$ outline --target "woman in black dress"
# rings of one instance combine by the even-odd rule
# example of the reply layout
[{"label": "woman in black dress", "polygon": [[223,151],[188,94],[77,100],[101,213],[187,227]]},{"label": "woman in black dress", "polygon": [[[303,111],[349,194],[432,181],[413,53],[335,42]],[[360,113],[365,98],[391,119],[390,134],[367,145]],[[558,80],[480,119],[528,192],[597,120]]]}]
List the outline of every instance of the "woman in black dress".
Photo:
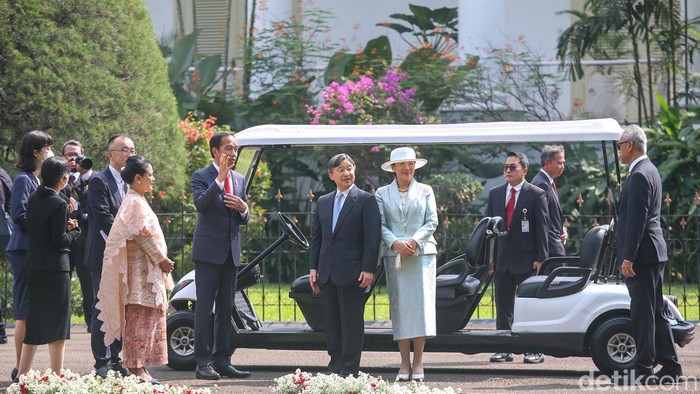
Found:
[{"label": "woman in black dress", "polygon": [[27,329],[20,360],[19,375],[26,374],[30,369],[39,344],[48,344],[51,370],[58,374],[63,366],[65,340],[70,338],[71,293],[69,255],[70,247],[80,234],[76,219],[68,219],[69,207],[66,201],[59,192],[67,185],[69,177],[69,169],[67,161],[61,157],[53,157],[42,162],[41,171],[42,185],[30,196],[27,207],[27,220],[28,250],[27,259],[29,271],[28,280],[29,308],[27,322]]}]

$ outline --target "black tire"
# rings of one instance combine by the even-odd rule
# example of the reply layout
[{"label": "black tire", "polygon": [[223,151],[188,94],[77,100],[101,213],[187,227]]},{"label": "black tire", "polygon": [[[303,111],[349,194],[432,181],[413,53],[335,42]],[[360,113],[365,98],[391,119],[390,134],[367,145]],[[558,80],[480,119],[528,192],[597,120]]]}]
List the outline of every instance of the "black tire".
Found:
[{"label": "black tire", "polygon": [[194,370],[196,366],[194,355],[194,313],[191,311],[178,311],[171,315],[167,319],[168,362],[169,367],[175,370]]},{"label": "black tire", "polygon": [[612,376],[615,371],[621,372],[633,368],[638,356],[636,349],[636,344],[633,337],[631,319],[627,317],[616,317],[605,321],[595,330],[591,338],[590,346],[592,359],[594,363],[602,373],[608,376]]}]

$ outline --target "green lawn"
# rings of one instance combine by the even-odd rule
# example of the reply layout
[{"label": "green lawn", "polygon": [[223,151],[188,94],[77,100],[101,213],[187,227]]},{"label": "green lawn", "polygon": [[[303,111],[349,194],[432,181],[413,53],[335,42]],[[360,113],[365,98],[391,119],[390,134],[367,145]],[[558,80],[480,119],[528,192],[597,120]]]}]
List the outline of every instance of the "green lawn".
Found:
[{"label": "green lawn", "polygon": [[[292,299],[288,296],[290,284],[267,284],[264,289],[261,284],[248,289],[248,295],[262,321],[304,321],[303,315]],[[700,305],[698,296],[699,290],[698,285],[692,284],[685,285],[685,290],[682,284],[673,284],[669,293],[668,286],[664,286],[664,293],[676,295],[678,299],[679,309],[687,321],[700,321]],[[390,320],[388,295],[385,287],[381,286],[376,288],[365,309],[365,320]],[[481,301],[480,305],[472,319],[495,319],[495,308],[492,304],[492,298],[491,287]],[[72,323],[84,323],[82,315],[74,314],[71,319]],[[79,304],[78,291],[74,290],[73,302]],[[74,289],[78,286],[76,281]],[[686,297],[682,297],[685,291]]]},{"label": "green lawn", "polygon": [[[262,321],[303,321],[303,314],[288,295],[290,287],[289,283],[278,285],[267,285],[263,294],[263,287],[259,285],[248,289],[248,295]],[[669,293],[666,285],[664,294],[672,294],[678,297],[679,309],[687,321],[700,321],[700,305],[698,301],[698,285],[686,285],[685,290],[686,297],[683,299],[684,290],[683,285],[672,285]],[[386,287],[376,287],[374,294],[369,300],[365,309],[365,320],[389,320],[389,302]],[[490,287],[482,299],[472,319],[495,319],[495,308],[492,303],[492,288]]]}]

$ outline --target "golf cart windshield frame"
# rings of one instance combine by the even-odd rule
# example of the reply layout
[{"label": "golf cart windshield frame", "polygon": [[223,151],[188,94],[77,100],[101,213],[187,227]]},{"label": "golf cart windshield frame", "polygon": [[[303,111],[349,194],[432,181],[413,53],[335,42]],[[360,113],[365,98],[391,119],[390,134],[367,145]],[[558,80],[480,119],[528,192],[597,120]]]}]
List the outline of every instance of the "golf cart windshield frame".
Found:
[{"label": "golf cart windshield frame", "polygon": [[616,201],[610,179],[606,144],[609,143],[615,158],[616,176],[619,185],[620,174],[615,143],[619,140],[622,131],[618,122],[611,118],[586,120],[541,122],[503,122],[417,125],[263,125],[246,129],[236,134],[239,151],[236,170],[245,176],[247,190],[250,191],[252,177],[256,170],[261,153],[266,147],[337,146],[370,145],[374,144],[401,145],[472,144],[540,143],[601,142],[609,191],[612,201]]}]

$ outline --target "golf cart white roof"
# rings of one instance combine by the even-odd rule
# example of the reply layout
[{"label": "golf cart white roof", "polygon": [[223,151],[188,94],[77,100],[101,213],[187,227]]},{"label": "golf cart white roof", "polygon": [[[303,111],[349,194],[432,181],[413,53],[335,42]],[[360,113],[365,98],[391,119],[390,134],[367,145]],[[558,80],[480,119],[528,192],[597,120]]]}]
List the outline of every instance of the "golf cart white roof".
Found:
[{"label": "golf cart white roof", "polygon": [[493,143],[611,141],[619,139],[622,131],[618,121],[608,119],[538,122],[502,122],[416,125],[262,125],[246,129],[237,133],[236,137],[239,147],[287,145],[297,146],[371,144],[462,144]]}]

